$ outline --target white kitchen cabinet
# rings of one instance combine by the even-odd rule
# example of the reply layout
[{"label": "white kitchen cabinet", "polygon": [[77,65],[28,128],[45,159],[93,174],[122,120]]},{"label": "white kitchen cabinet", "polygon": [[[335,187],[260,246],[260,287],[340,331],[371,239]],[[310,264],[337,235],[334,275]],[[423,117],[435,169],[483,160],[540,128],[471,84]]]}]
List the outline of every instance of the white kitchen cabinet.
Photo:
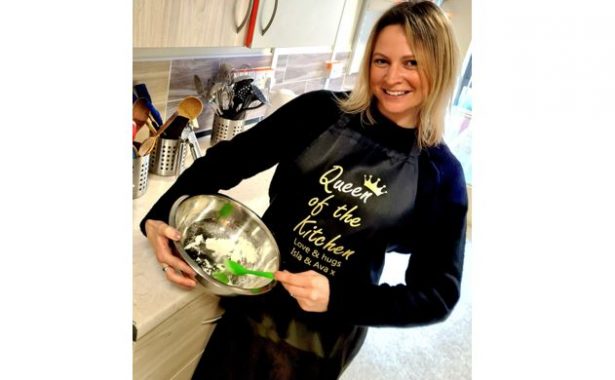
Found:
[{"label": "white kitchen cabinet", "polygon": [[361,64],[368,39],[372,29],[375,25],[377,21],[383,13],[398,2],[397,0],[364,0],[360,11],[359,18],[354,41],[353,51],[349,68],[349,73],[354,73],[358,72]]},{"label": "white kitchen cabinet", "polygon": [[222,311],[217,304],[217,299],[208,294],[204,294],[194,300],[138,339],[133,344],[133,379],[138,380],[148,380],[189,379],[199,360],[206,344],[215,326],[215,322]]},{"label": "white kitchen cabinet", "polygon": [[334,46],[336,35],[342,16],[345,0],[312,0],[308,1],[296,0],[254,0],[259,5],[254,9],[246,43],[246,46],[253,48],[275,48],[321,46]]},{"label": "white kitchen cabinet", "polygon": [[133,48],[195,47],[224,47],[243,46],[246,34],[254,0],[133,0]]},{"label": "white kitchen cabinet", "polygon": [[280,48],[291,47],[331,47],[335,45],[339,26],[341,34],[348,34],[354,24],[355,15],[361,0],[312,0],[308,1],[294,0],[133,0],[133,48],[216,47]]}]

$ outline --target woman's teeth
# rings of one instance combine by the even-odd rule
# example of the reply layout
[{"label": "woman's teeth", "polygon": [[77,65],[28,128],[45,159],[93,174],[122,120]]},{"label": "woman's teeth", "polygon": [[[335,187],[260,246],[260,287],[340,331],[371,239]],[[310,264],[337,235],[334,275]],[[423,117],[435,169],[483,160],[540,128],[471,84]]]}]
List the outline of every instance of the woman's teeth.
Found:
[{"label": "woman's teeth", "polygon": [[385,94],[393,96],[401,96],[406,94],[410,91],[394,91],[383,89],[385,90],[383,90]]}]

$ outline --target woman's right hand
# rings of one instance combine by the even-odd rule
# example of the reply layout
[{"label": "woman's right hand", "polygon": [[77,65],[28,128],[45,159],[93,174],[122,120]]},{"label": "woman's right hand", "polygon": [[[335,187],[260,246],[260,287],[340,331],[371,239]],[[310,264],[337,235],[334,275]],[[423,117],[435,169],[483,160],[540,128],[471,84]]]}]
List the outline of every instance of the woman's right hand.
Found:
[{"label": "woman's right hand", "polygon": [[185,261],[173,254],[170,244],[170,240],[177,241],[181,238],[180,232],[162,221],[148,219],[145,224],[146,235],[155,252],[157,260],[160,264],[168,280],[186,288],[191,289],[196,286],[196,273]]}]

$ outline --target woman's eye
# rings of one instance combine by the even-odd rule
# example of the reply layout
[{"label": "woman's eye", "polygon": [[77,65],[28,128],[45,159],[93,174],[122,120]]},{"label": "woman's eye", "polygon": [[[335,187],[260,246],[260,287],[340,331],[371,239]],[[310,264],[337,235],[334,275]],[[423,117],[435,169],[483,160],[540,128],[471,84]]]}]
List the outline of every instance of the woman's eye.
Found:
[{"label": "woman's eye", "polygon": [[407,66],[412,67],[416,67],[417,65],[417,61],[415,60],[408,60],[406,63]]},{"label": "woman's eye", "polygon": [[377,58],[373,59],[373,64],[381,66],[382,65],[386,64],[386,60],[380,58]]}]

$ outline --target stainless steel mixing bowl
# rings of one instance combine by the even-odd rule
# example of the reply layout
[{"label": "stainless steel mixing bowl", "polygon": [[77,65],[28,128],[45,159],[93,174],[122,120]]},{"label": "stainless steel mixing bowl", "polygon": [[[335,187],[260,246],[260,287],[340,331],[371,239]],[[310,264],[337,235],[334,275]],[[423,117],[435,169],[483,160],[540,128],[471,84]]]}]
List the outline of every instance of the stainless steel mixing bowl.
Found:
[{"label": "stainless steel mixing bowl", "polygon": [[225,250],[212,250],[206,240],[234,244],[241,243],[255,248],[255,254],[240,258],[233,256],[236,260],[249,269],[274,272],[279,269],[280,256],[279,249],[272,234],[257,214],[241,203],[229,197],[219,195],[208,195],[182,196],[173,205],[170,212],[169,224],[180,231],[182,235],[181,241],[173,242],[181,256],[197,273],[197,278],[209,291],[220,296],[253,295],[263,294],[271,289],[275,284],[274,280],[250,275],[238,276],[227,274],[232,282],[226,285],[212,277],[212,273],[222,268],[226,259],[230,259],[231,255]]}]

